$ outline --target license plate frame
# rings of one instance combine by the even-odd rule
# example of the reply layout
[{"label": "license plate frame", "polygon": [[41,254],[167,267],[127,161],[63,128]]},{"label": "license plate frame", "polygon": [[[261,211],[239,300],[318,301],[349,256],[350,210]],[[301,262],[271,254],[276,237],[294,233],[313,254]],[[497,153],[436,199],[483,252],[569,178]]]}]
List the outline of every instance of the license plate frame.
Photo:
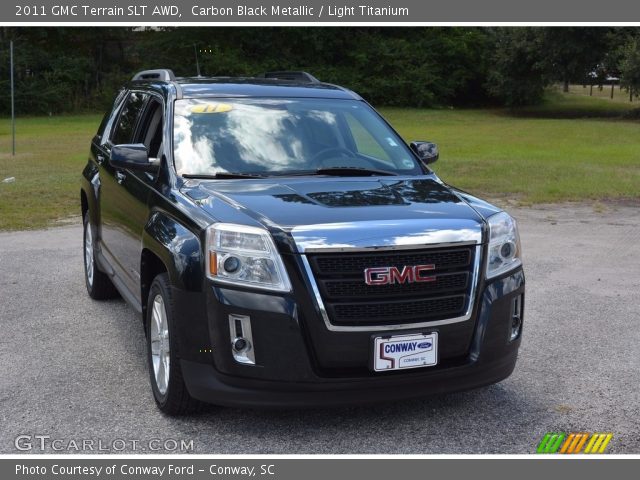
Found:
[{"label": "license plate frame", "polygon": [[438,362],[438,332],[430,332],[428,333],[419,333],[379,336],[374,336],[373,341],[372,370],[377,372],[405,370],[417,368],[424,368],[436,366]]}]

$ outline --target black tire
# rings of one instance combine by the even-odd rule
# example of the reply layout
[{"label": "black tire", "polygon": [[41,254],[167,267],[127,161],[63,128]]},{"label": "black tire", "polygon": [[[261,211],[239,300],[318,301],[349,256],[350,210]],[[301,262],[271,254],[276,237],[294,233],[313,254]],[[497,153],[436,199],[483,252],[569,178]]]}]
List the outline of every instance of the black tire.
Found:
[{"label": "black tire", "polygon": [[[147,303],[147,310],[145,323],[147,347],[147,360],[151,385],[154,398],[159,409],[167,415],[176,416],[198,411],[203,407],[202,403],[192,398],[189,393],[184,382],[179,361],[178,340],[179,333],[176,323],[176,314],[171,292],[169,279],[167,273],[157,275],[151,286]],[[160,381],[160,386],[157,379],[152,356],[152,343],[156,343],[157,363],[160,364],[160,348],[169,347],[168,380]],[[152,330],[152,322],[154,322],[154,305],[158,296],[162,301],[158,308],[164,308],[166,319],[166,328],[155,327],[157,331],[168,332],[168,342],[160,339]]]},{"label": "black tire", "polygon": [[[85,282],[88,294],[92,299],[99,300],[103,300],[115,298],[119,296],[119,294],[108,276],[100,270],[95,260],[95,228],[91,225],[88,211],[84,214],[83,225],[83,246],[84,272]],[[90,246],[86,245],[89,240]]]}]

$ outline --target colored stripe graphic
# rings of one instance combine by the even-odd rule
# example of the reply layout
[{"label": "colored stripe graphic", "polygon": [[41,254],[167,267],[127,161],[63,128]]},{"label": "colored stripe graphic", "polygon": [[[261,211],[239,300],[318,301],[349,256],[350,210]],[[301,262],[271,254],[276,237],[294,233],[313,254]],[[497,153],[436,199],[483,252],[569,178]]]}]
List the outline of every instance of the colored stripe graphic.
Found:
[{"label": "colored stripe graphic", "polygon": [[587,432],[573,433],[550,432],[545,434],[538,446],[536,452],[542,454],[553,454],[557,453],[564,454],[577,454],[582,452],[586,454],[599,454],[603,453],[613,437],[613,433],[585,433]]},{"label": "colored stripe graphic", "polygon": [[581,451],[589,436],[589,434],[587,433],[583,433],[581,434],[581,438],[580,440],[575,447],[575,449],[571,452],[569,453],[578,453]]},{"label": "colored stripe graphic", "polygon": [[570,433],[564,443],[559,453],[563,454],[572,452],[578,440],[579,434]]},{"label": "colored stripe graphic", "polygon": [[605,450],[609,443],[613,437],[613,434],[611,433],[607,433],[605,439],[602,444],[598,453],[604,453]]},{"label": "colored stripe graphic", "polygon": [[603,453],[606,447],[610,441],[613,435],[610,433],[594,433],[587,446],[584,453],[590,454]]},{"label": "colored stripe graphic", "polygon": [[538,447],[537,453],[545,453],[547,454],[552,453],[556,453],[560,447],[566,435],[567,434],[561,433],[547,433],[543,438]]}]

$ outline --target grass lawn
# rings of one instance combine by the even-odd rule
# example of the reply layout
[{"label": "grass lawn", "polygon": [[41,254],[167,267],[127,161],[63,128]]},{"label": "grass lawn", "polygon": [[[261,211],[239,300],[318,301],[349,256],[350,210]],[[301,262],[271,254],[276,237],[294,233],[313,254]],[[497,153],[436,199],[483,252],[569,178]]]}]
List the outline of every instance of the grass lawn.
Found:
[{"label": "grass lawn", "polygon": [[[640,107],[640,98],[634,97],[630,103],[629,94],[625,89],[620,89],[619,85],[614,86],[613,93],[613,100],[611,97],[611,85],[603,85],[601,91],[597,85],[591,90],[589,84],[585,87],[582,85],[575,85],[571,84],[569,90],[569,95],[591,96],[595,98],[598,98],[612,102],[622,103],[627,105],[631,105],[636,108]],[[561,86],[557,86],[556,90],[560,91]]]},{"label": "grass lawn", "polygon": [[[439,144],[441,158],[432,167],[444,181],[475,194],[492,198],[508,198],[524,204],[587,200],[624,199],[640,199],[640,121],[596,117],[602,108],[603,99],[551,93],[551,98],[541,106],[512,113],[502,110],[419,110],[382,108],[381,112],[406,140],[429,140]],[[633,107],[616,103],[613,109],[623,109],[620,114],[626,113]],[[611,117],[611,110],[607,107],[602,116]],[[546,118],[568,116],[579,118]]]},{"label": "grass lawn", "polygon": [[[554,119],[555,113],[571,111],[573,116],[608,116],[611,109],[622,114],[631,108],[628,104],[569,94],[552,93],[547,102],[541,106],[514,114],[502,110],[425,110],[382,108],[382,112],[406,140],[432,140],[440,145],[440,159],[433,167],[445,181],[477,195],[498,199],[512,199],[524,204],[573,200],[596,199],[640,198],[640,121],[606,118],[588,118]],[[16,177],[15,183],[0,183],[0,230],[39,228],[71,215],[79,215],[79,179],[88,154],[89,143],[100,121],[100,116],[79,115],[54,117],[20,118],[17,123],[17,156],[11,157],[11,135],[9,119],[0,119],[0,180],[11,176]]]},{"label": "grass lawn", "polygon": [[16,124],[16,157],[11,156],[11,129],[10,120],[5,118],[0,119],[0,182],[8,177],[16,177],[16,182],[7,184],[0,183],[0,231],[5,230],[40,228],[62,218],[79,213],[80,176],[88,157],[90,142],[98,127],[102,116],[96,115],[18,118]]}]

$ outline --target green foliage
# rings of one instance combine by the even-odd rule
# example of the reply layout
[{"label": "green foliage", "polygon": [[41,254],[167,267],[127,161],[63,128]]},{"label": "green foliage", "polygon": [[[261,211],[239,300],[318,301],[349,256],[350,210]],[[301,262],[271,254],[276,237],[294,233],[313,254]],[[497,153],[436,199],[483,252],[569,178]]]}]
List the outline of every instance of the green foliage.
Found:
[{"label": "green foliage", "polygon": [[19,115],[52,114],[63,112],[74,112],[97,108],[104,109],[118,87],[130,74],[133,65],[127,59],[125,52],[131,29],[125,28],[5,28],[0,31],[0,89],[0,112],[8,113],[10,108],[9,83],[9,39],[14,41],[16,109]]},{"label": "green foliage", "polygon": [[636,97],[640,96],[640,39],[636,38],[630,42],[624,50],[623,56],[621,60],[621,69],[622,75],[621,79],[622,85],[629,89],[631,95]]},{"label": "green foliage", "polygon": [[482,29],[455,28],[406,29],[362,28],[262,28],[253,30],[233,28],[179,28],[162,31],[147,31],[136,47],[140,53],[145,52],[143,66],[171,65],[177,75],[194,75],[196,71],[194,45],[199,52],[200,68],[203,75],[251,75],[270,70],[307,70],[324,81],[338,83],[354,90],[374,104],[425,106],[462,103],[472,99],[478,104],[484,100],[482,86],[484,64],[482,60],[486,36]]},{"label": "green foliage", "polygon": [[608,49],[607,40],[609,29],[600,27],[548,27],[535,30],[540,37],[539,44],[541,49],[538,54],[544,61],[549,76],[552,80],[562,82],[566,85],[571,81],[583,81],[589,73],[597,70],[603,59]]},{"label": "green foliage", "polygon": [[[499,102],[508,106],[517,106],[538,104],[542,101],[545,88],[554,82],[562,82],[567,93],[570,81],[583,82],[591,72],[602,71],[608,52],[613,49],[612,44],[614,37],[610,33],[616,29],[581,27],[546,27],[544,28],[506,28],[493,30],[495,38],[491,67],[489,68],[487,89]],[[610,63],[615,58],[609,57]]]},{"label": "green foliage", "polygon": [[[8,41],[14,39],[16,70],[16,105],[18,114],[73,112],[106,108],[117,88],[139,69],[171,67],[178,76],[195,76],[197,51],[202,75],[254,75],[267,70],[296,69],[307,70],[323,80],[352,88],[374,104],[423,106],[483,104],[487,98],[484,88],[488,36],[486,30],[475,28],[241,28],[171,28],[136,30],[121,28],[7,28],[0,33],[0,90],[9,92]],[[0,95],[0,112],[9,113],[9,95]]]},{"label": "green foliage", "polygon": [[542,28],[472,28],[468,27],[416,28],[349,27],[345,28],[274,27],[256,28],[207,27],[185,28],[47,28],[0,28],[0,114],[7,114],[10,108],[8,43],[15,42],[16,108],[19,115],[90,111],[104,111],[117,89],[136,71],[149,68],[171,68],[179,76],[196,76],[196,51],[202,75],[252,75],[271,70],[307,70],[322,80],[343,85],[356,91],[375,105],[422,107],[445,106],[479,106],[491,103],[513,106],[536,104],[542,100],[545,87],[555,81],[583,81],[586,74],[595,70],[605,73],[618,70],[625,51],[623,47],[639,36],[637,28],[546,27]]},{"label": "green foliage", "polygon": [[539,29],[506,28],[494,30],[495,39],[491,65],[488,74],[487,90],[501,103],[508,106],[519,106],[540,103],[543,97],[545,87],[551,82],[548,73],[548,66],[540,53],[542,46],[542,37]]}]

